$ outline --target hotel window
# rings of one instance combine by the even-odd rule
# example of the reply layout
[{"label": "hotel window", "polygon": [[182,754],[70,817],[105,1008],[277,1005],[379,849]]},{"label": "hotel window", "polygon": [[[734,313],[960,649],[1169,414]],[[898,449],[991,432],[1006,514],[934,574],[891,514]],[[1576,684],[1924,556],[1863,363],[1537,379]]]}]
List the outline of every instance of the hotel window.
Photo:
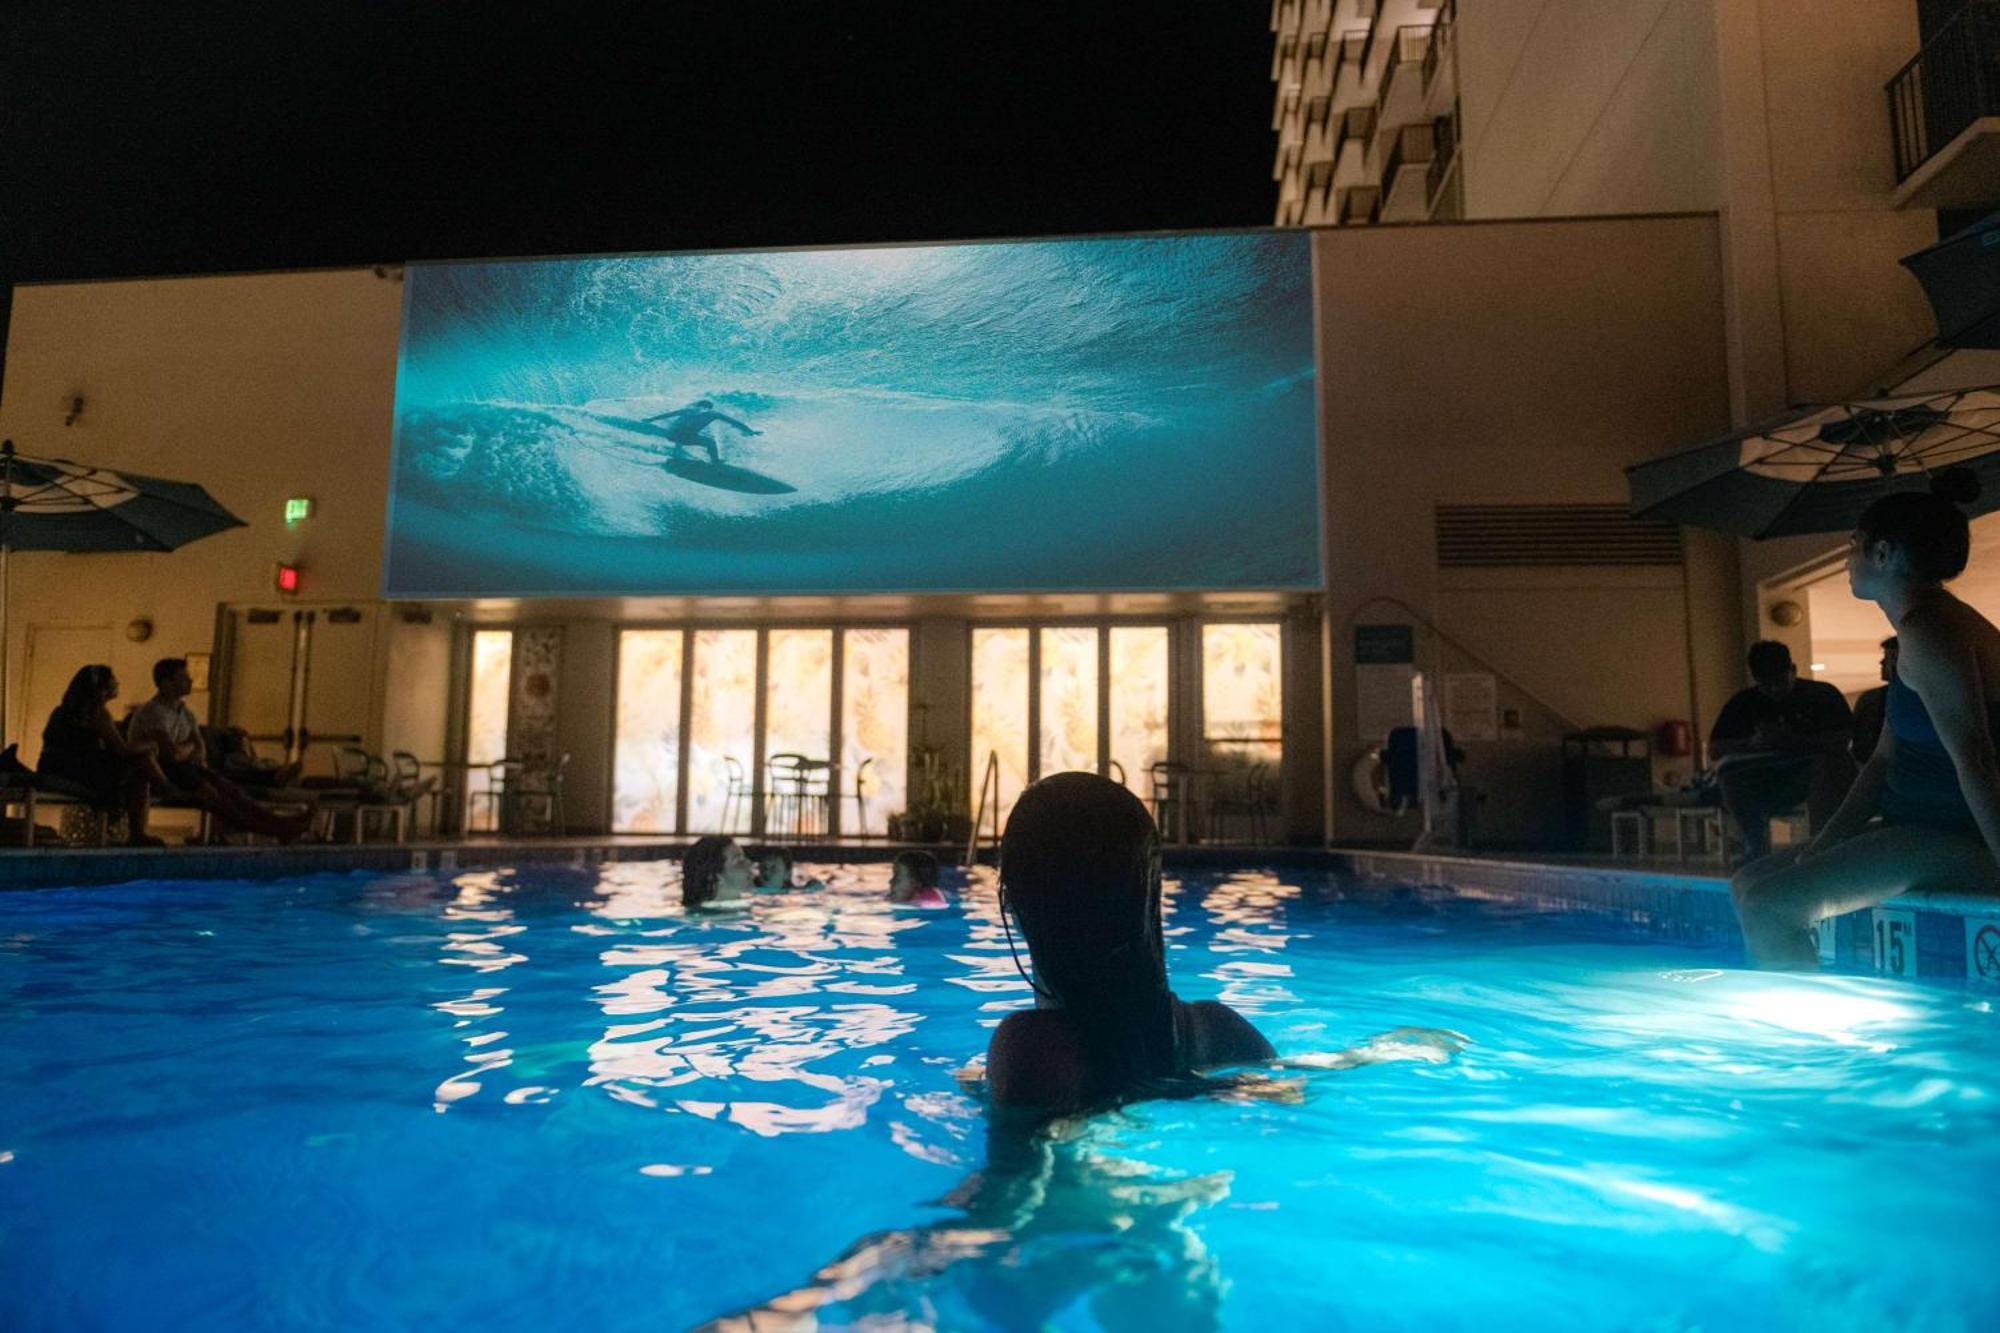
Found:
[{"label": "hotel window", "polygon": [[751,831],[754,794],[765,788],[755,772],[755,746],[759,631],[752,629],[729,630],[707,629],[695,632],[688,725],[687,812],[686,832],[746,833]]},{"label": "hotel window", "polygon": [[[620,832],[763,833],[774,817],[803,828],[857,835],[883,833],[887,817],[907,803],[909,632],[904,627],[823,628],[625,629],[620,636],[612,828]],[[773,810],[768,760],[783,753],[829,765],[818,784],[830,797],[822,811]],[[857,800],[856,775],[864,786]]]},{"label": "hotel window", "polygon": [[1169,633],[1165,626],[1114,626],[1109,631],[1109,757],[1116,765],[1109,775],[1122,776],[1126,785],[1144,798],[1150,795],[1150,772],[1153,765],[1169,757],[1170,662]]},{"label": "hotel window", "polygon": [[972,783],[968,800],[975,809],[989,753],[999,757],[1002,825],[1023,786],[1041,777],[1070,770],[1108,773],[1145,799],[1151,791],[1150,769],[1169,754],[1170,636],[1167,626],[1082,624],[974,629],[972,643]]},{"label": "hotel window", "polygon": [[509,710],[514,633],[511,629],[475,631],[472,640],[472,657],[465,750],[468,827],[486,832],[497,828],[499,813],[488,766],[507,757]]},{"label": "hotel window", "polygon": [[971,705],[972,776],[968,789],[969,808],[977,815],[990,756],[998,762],[998,801],[1002,824],[1030,777],[1031,759],[1030,739],[1031,635],[1027,628],[974,628],[971,643]]},{"label": "hotel window", "polygon": [[836,815],[844,832],[865,835],[884,834],[887,814],[904,810],[908,803],[909,632],[902,628],[850,628],[841,634],[840,780],[845,798],[854,798],[852,820],[844,810]]},{"label": "hotel window", "polygon": [[619,832],[678,833],[682,687],[686,635],[680,629],[631,629],[620,633],[614,750],[614,795],[613,828]]},{"label": "hotel window", "polygon": [[1203,731],[1208,760],[1221,768],[1244,768],[1261,762],[1275,771],[1282,755],[1282,627],[1276,623],[1210,623],[1202,626]]}]

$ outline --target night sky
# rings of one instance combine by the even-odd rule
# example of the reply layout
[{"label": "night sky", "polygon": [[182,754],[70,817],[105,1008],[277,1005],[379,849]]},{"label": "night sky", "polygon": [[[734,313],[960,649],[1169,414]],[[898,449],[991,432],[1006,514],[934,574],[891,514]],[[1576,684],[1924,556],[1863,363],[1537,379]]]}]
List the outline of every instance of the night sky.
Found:
[{"label": "night sky", "polygon": [[608,4],[387,0],[122,5],[12,1],[0,53],[0,293],[14,282],[355,264],[412,259],[1028,235],[1265,224],[1272,211],[1268,5],[1261,0],[1159,0],[1152,4],[801,0]]}]

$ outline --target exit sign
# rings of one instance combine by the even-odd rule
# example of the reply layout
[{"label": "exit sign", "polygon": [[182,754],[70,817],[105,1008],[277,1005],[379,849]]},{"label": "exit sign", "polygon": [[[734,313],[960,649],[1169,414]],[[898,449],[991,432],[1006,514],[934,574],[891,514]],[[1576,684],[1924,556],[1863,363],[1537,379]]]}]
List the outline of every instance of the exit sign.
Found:
[{"label": "exit sign", "polygon": [[300,523],[310,518],[313,512],[314,502],[310,497],[290,497],[285,502],[285,522],[289,525]]}]

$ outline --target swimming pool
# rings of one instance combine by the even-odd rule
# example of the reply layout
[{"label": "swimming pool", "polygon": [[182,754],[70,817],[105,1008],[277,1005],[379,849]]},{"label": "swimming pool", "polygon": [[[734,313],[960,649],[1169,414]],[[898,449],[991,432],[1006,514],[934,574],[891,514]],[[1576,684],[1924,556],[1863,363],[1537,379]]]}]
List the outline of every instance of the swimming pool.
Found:
[{"label": "swimming pool", "polygon": [[2000,1219],[2000,1022],[1984,992],[1875,979],[1751,974],[1732,945],[1651,938],[1600,915],[1538,913],[1296,871],[1187,874],[1170,898],[1171,970],[1184,997],[1221,996],[1252,1014],[1285,1056],[1335,1052],[1397,1027],[1449,1029],[1469,1039],[1391,1038],[1364,1067],[1289,1072],[1253,1095],[1141,1104],[1038,1142],[989,1141],[978,1095],[955,1076],[1003,1012],[1026,1002],[981,873],[944,912],[892,911],[880,900],[886,866],[817,867],[829,890],[761,899],[747,916],[682,917],[670,864],[425,876],[332,875],[285,883],[163,883],[0,895],[0,1328],[675,1328],[762,1311],[755,1326],[1221,1328],[1983,1328],[2000,1309],[1991,1238]]}]

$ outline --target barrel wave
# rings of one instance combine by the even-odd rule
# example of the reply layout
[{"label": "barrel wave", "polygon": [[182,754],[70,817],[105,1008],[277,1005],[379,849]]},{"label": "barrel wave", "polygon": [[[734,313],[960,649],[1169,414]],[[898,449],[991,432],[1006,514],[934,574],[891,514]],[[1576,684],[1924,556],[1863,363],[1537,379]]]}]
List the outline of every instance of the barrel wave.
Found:
[{"label": "barrel wave", "polygon": [[1320,579],[1309,246],[1303,234],[1245,233],[826,251],[419,265],[408,269],[386,580],[389,596],[434,596],[1312,587]]}]

